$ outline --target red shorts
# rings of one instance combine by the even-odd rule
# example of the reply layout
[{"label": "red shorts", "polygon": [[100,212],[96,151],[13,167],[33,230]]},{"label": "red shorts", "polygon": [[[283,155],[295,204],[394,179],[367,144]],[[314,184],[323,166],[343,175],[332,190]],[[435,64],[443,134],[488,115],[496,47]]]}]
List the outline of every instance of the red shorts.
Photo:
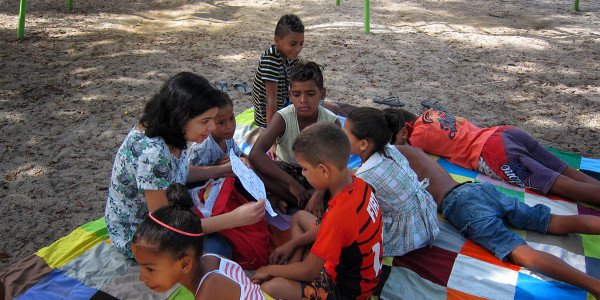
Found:
[{"label": "red shorts", "polygon": [[526,133],[519,129],[508,126],[503,126],[488,138],[482,149],[481,156],[485,162],[492,170],[496,175],[500,176],[503,180],[518,186],[536,190],[546,195],[557,178],[563,172],[567,165],[566,163],[543,147]]}]

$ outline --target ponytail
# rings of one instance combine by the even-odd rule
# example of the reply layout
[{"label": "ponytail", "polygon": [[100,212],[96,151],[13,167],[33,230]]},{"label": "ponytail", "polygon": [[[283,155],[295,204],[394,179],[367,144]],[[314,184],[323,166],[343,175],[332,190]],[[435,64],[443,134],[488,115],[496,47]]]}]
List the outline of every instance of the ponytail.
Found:
[{"label": "ponytail", "polygon": [[185,186],[177,183],[169,186],[166,191],[168,201],[168,205],[160,208],[147,217],[138,227],[132,239],[132,243],[142,241],[155,247],[158,252],[163,252],[171,254],[174,258],[180,258],[187,254],[190,250],[194,251],[194,255],[198,256],[202,255],[204,251],[201,221],[191,209],[195,205]]},{"label": "ponytail", "polygon": [[353,110],[348,114],[347,119],[352,125],[351,133],[359,139],[369,140],[374,146],[374,152],[382,152],[386,146],[395,135],[392,136],[393,131],[397,133],[398,122],[398,118],[393,116],[388,117],[384,112],[378,109],[370,107],[360,107]]}]

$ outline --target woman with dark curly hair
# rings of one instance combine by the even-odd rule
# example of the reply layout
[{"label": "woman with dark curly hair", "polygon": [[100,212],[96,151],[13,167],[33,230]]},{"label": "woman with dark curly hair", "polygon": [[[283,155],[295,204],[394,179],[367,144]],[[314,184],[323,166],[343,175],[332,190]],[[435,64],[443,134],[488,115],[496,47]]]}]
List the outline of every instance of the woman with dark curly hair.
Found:
[{"label": "woman with dark curly hair", "polygon": [[[221,92],[212,87],[208,81],[201,76],[186,72],[182,72],[168,79],[161,89],[146,105],[139,123],[128,133],[118,151],[114,162],[105,213],[106,224],[113,245],[129,257],[133,257],[131,251],[131,241],[134,233],[147,214],[167,205],[167,199],[165,191],[170,184],[193,182],[226,176],[231,173],[231,165],[221,165],[210,168],[189,166],[188,155],[186,150],[188,141],[200,143],[206,139],[215,126],[213,119],[224,96]],[[230,213],[204,219],[202,223],[204,233],[213,233],[224,229],[256,223],[264,214],[264,201],[258,201],[239,207]]]}]

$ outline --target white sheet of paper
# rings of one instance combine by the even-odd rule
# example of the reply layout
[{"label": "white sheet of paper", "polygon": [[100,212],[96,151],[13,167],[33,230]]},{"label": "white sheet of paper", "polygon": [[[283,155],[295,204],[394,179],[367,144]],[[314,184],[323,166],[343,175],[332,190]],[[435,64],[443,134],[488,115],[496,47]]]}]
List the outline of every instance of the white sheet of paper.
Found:
[{"label": "white sheet of paper", "polygon": [[246,190],[256,199],[264,199],[266,205],[265,206],[266,211],[273,217],[278,214],[274,211],[266,197],[266,192],[264,184],[258,176],[254,172],[252,169],[248,168],[234,152],[231,148],[229,154],[231,166],[233,171],[237,176]]}]

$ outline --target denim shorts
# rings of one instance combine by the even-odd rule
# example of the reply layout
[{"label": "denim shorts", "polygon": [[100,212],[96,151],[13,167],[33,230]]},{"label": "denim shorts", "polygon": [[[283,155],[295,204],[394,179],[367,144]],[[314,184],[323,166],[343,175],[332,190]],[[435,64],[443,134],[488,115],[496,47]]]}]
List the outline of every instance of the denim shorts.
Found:
[{"label": "denim shorts", "polygon": [[496,190],[494,186],[488,183],[468,183],[456,188],[447,194],[442,203],[442,211],[443,217],[456,227],[465,236],[491,252],[499,259],[506,260],[508,255],[518,246],[527,243],[519,235],[507,228],[508,225],[518,229],[534,231],[545,234],[550,220],[550,208],[542,204],[538,204],[532,207],[521,202],[516,198],[507,196]]},{"label": "denim shorts", "polygon": [[217,254],[223,257],[230,259],[233,257],[232,252],[232,247],[229,242],[226,238],[216,233],[212,233],[214,234],[209,234],[204,236],[204,253],[210,253]]}]

